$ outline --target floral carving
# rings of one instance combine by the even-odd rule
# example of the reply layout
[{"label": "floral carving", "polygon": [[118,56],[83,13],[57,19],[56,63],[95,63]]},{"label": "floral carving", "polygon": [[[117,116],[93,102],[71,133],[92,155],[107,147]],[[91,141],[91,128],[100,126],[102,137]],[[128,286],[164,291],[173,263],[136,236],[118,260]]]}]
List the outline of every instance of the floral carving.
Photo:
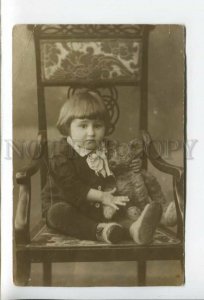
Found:
[{"label": "floral carving", "polygon": [[138,51],[138,46],[133,43],[132,41],[123,42],[116,40],[112,40],[114,41],[110,41],[102,42],[101,45],[101,50],[105,53],[113,54],[114,56],[118,56],[122,59],[127,61],[133,59],[133,55]]},{"label": "floral carving", "polygon": [[55,44],[46,44],[45,47],[45,54],[44,52],[45,56],[44,58],[45,60],[45,67],[47,68],[51,66],[53,66],[58,63],[58,55],[60,55],[60,51],[56,46]]},{"label": "floral carving", "polygon": [[122,41],[122,40],[90,41],[77,41],[57,40],[55,41],[43,41],[41,44],[41,55],[43,80],[54,81],[58,81],[62,80],[66,81],[85,80],[83,81],[102,80],[135,81],[139,79],[140,75],[140,43],[133,40]]}]

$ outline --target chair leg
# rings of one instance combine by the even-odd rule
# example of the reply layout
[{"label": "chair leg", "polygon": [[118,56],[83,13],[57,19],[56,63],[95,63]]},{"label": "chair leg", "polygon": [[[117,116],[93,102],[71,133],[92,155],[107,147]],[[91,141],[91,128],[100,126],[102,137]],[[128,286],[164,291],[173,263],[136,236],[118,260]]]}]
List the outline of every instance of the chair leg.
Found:
[{"label": "chair leg", "polygon": [[184,272],[185,267],[184,263],[184,259],[182,258],[180,261],[182,272]]},{"label": "chair leg", "polygon": [[138,286],[145,286],[146,284],[146,261],[140,260],[138,262]]},{"label": "chair leg", "polygon": [[50,262],[43,262],[43,286],[51,286],[52,282],[52,266]]},{"label": "chair leg", "polygon": [[180,261],[181,266],[182,280],[185,281],[185,262],[183,257]]},{"label": "chair leg", "polygon": [[22,252],[17,252],[16,255],[16,277],[15,281],[17,285],[21,286],[25,286],[28,285],[30,279],[31,263],[30,258],[28,253]]}]

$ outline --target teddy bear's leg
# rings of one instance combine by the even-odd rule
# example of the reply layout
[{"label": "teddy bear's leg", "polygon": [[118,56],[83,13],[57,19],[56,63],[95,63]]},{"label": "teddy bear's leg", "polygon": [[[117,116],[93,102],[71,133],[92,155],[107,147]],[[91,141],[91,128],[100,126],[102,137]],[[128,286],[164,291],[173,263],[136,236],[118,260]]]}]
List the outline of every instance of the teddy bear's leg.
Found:
[{"label": "teddy bear's leg", "polygon": [[145,185],[148,191],[149,196],[151,199],[153,201],[161,203],[163,206],[167,202],[163,193],[160,185],[155,176],[154,176],[149,172],[145,170],[142,170],[142,174]]},{"label": "teddy bear's leg", "polygon": [[163,212],[161,220],[161,223],[166,226],[175,226],[177,223],[177,216],[176,209],[174,201],[168,202],[165,198],[160,185],[155,177],[150,173],[144,170],[142,170],[142,174],[147,188],[151,199],[156,202],[160,202],[162,204]]},{"label": "teddy bear's leg", "polygon": [[135,221],[138,219],[141,213],[141,210],[136,206],[129,206],[126,210],[126,215],[128,219]]},{"label": "teddy bear's leg", "polygon": [[166,226],[175,226],[177,223],[177,215],[175,203],[176,202],[172,201],[167,205],[167,207],[164,211],[162,216],[161,223],[162,224]]},{"label": "teddy bear's leg", "polygon": [[156,228],[159,223],[161,218],[162,212],[161,204],[157,202],[152,202],[148,204],[147,204],[145,208],[138,219],[134,222],[131,225],[129,229],[130,235],[135,242],[139,244],[148,244],[152,242]]},{"label": "teddy bear's leg", "polygon": [[149,194],[147,189],[145,185],[145,183],[143,177],[141,173],[134,173],[133,181],[134,183],[134,190],[135,198],[137,202],[135,203],[139,208],[142,211],[146,205],[150,202]]},{"label": "teddy bear's leg", "polygon": [[103,214],[105,218],[105,219],[109,220],[112,219],[112,218],[114,215],[116,211],[115,209],[109,206],[105,205],[103,207]]}]

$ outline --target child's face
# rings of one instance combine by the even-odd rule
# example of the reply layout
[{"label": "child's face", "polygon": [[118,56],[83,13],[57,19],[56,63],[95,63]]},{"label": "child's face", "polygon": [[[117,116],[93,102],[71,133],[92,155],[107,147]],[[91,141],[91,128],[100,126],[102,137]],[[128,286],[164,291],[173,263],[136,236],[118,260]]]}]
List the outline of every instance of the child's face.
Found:
[{"label": "child's face", "polygon": [[79,146],[88,150],[93,150],[97,148],[99,146],[105,135],[105,125],[103,121],[95,119],[79,119],[75,118],[71,123],[70,128],[70,135],[73,141]]}]

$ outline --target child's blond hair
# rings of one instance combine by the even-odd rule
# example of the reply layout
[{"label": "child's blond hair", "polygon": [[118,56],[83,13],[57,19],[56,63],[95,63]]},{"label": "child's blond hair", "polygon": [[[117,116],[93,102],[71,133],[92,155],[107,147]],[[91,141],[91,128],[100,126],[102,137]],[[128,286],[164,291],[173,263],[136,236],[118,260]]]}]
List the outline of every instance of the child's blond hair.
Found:
[{"label": "child's blond hair", "polygon": [[106,108],[103,100],[101,96],[96,92],[86,89],[79,89],[64,103],[60,111],[59,117],[57,123],[57,127],[61,134],[65,136],[69,135],[69,131],[70,125],[73,120],[77,118],[82,119],[99,119],[105,122],[106,132],[109,126],[109,115]]}]

